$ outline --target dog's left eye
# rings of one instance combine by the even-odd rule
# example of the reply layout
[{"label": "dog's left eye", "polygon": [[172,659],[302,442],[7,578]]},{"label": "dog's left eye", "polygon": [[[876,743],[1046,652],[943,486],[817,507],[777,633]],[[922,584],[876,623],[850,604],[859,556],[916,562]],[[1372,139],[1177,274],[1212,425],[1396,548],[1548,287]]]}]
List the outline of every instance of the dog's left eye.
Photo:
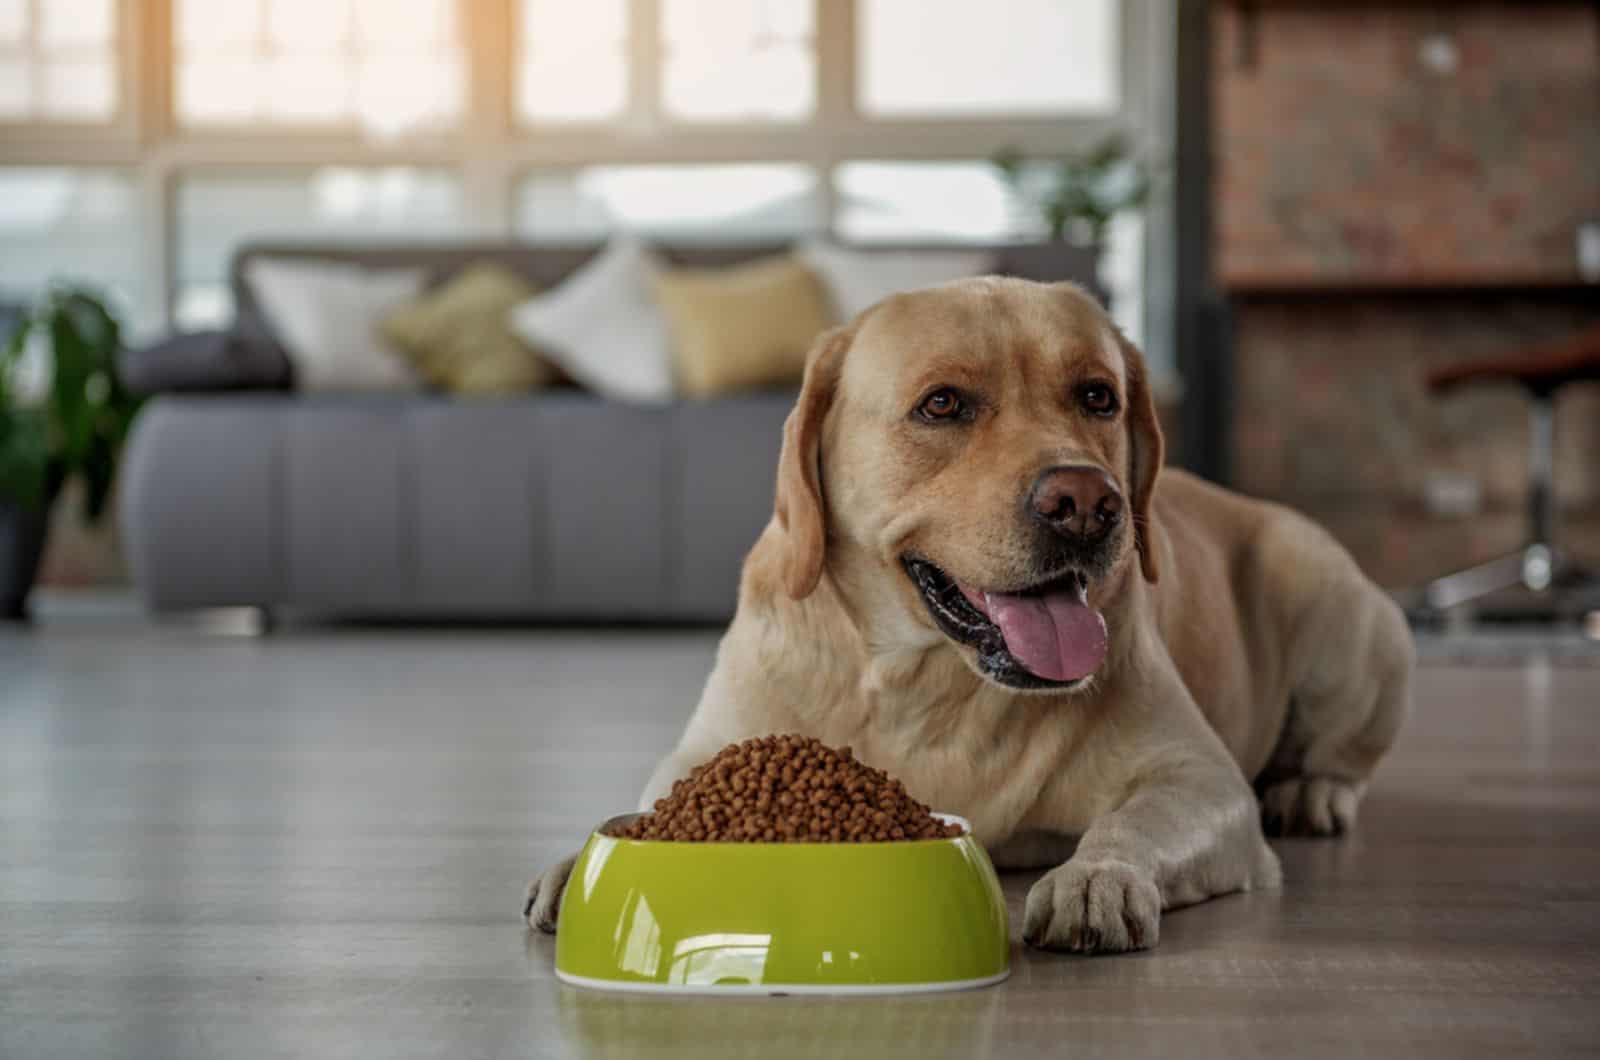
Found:
[{"label": "dog's left eye", "polygon": [[965,407],[960,395],[954,390],[949,388],[940,388],[926,395],[920,403],[916,411],[921,418],[928,421],[938,421],[954,419],[964,413]]},{"label": "dog's left eye", "polygon": [[1111,416],[1117,411],[1118,406],[1116,394],[1107,384],[1091,383],[1080,388],[1078,392],[1079,403],[1087,412],[1099,416]]}]

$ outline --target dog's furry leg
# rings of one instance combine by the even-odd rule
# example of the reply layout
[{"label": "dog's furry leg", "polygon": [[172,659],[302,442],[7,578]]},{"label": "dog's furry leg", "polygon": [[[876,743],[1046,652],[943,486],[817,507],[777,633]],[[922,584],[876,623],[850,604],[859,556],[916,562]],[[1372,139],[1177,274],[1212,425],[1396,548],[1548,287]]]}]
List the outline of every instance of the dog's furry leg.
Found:
[{"label": "dog's furry leg", "polygon": [[[1363,586],[1371,595],[1363,609],[1347,608],[1338,616],[1343,628],[1313,639],[1323,648],[1295,691],[1285,729],[1272,761],[1257,781],[1263,827],[1268,835],[1338,836],[1352,830],[1368,780],[1381,757],[1393,743],[1410,704],[1410,682],[1415,660],[1414,644],[1401,612],[1384,596]],[[1352,623],[1351,611],[1361,617]]]},{"label": "dog's furry leg", "polygon": [[553,934],[556,930],[561,899],[572,868],[576,860],[576,856],[565,859],[532,880],[528,887],[523,907],[523,917],[529,927]]},{"label": "dog's furry leg", "polygon": [[[1064,815],[1075,805],[1089,814],[1074,856],[1036,882],[1026,898],[1023,938],[1041,948],[1093,953],[1149,948],[1158,942],[1160,912],[1231,892],[1276,886],[1282,881],[1278,861],[1263,838],[1254,792],[1226,747],[1206,721],[1161,646],[1152,640],[1141,645],[1143,658],[1127,672],[1134,675],[1119,697],[1117,711],[1083,733],[1076,761],[1095,771],[1106,801],[1086,807],[1068,800],[1058,805]],[[1047,795],[1032,826],[1050,826],[1049,815],[1056,810]]]},{"label": "dog's furry leg", "polygon": [[1142,780],[1122,805],[1095,821],[1082,837],[1074,857],[1039,880],[1027,894],[1023,938],[1032,946],[1086,953],[1113,952],[1149,948],[1157,943],[1161,910],[1195,903],[1226,892],[1278,885],[1281,878],[1276,858],[1262,839],[1252,791],[1230,760],[1192,762],[1159,771]]}]

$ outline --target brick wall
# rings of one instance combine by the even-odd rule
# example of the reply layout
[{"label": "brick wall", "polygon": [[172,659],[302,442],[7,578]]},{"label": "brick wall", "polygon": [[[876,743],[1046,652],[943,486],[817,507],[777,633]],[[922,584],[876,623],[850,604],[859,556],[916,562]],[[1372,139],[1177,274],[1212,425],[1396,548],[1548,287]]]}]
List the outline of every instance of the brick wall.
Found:
[{"label": "brick wall", "polygon": [[[1238,486],[1304,509],[1331,528],[1379,581],[1397,588],[1515,547],[1521,540],[1527,421],[1525,400],[1511,389],[1475,389],[1434,400],[1421,386],[1429,368],[1502,353],[1575,330],[1600,315],[1600,298],[1537,292],[1538,284],[1570,281],[1575,273],[1574,227],[1600,218],[1600,18],[1591,4],[1500,4],[1423,5],[1388,11],[1330,6],[1261,10],[1250,49],[1241,14],[1220,4],[1216,16],[1217,268],[1224,285],[1255,292],[1235,299],[1237,398],[1232,449]],[[1565,540],[1577,551],[1600,555],[1600,386],[1565,395],[1557,410],[1558,489]],[[1441,475],[1465,475],[1478,484],[1484,500],[1480,513],[1453,519],[1429,514],[1424,486]],[[1499,283],[1531,286],[1517,294],[1411,292],[1406,285]],[[1439,62],[1442,47],[1455,71],[1436,73],[1423,57]],[[1275,295],[1261,293],[1274,285],[1302,289]]]},{"label": "brick wall", "polygon": [[[1331,4],[1261,10],[1254,18],[1254,59],[1246,62],[1246,19],[1230,4],[1217,4],[1215,41],[1218,266],[1223,279],[1288,276],[1406,280],[1419,274],[1569,275],[1574,271],[1574,227],[1600,217],[1600,19],[1592,3],[1472,3],[1404,6],[1393,10]],[[1430,46],[1454,50],[1454,72],[1434,72],[1424,57]]]},{"label": "brick wall", "polygon": [[[1526,479],[1527,402],[1514,387],[1467,387],[1438,398],[1426,393],[1422,381],[1428,370],[1457,361],[1506,353],[1539,339],[1567,334],[1595,316],[1595,309],[1574,303],[1554,304],[1527,298],[1367,297],[1360,298],[1247,301],[1235,307],[1238,367],[1233,456],[1237,483],[1249,492],[1285,501],[1316,517],[1338,535],[1377,580],[1396,588],[1508,551],[1521,543]],[[1560,528],[1573,545],[1600,552],[1600,385],[1568,389],[1556,411],[1557,494],[1565,515]],[[1481,490],[1481,512],[1454,518],[1431,515],[1424,502],[1426,484],[1442,476],[1468,476]]]}]

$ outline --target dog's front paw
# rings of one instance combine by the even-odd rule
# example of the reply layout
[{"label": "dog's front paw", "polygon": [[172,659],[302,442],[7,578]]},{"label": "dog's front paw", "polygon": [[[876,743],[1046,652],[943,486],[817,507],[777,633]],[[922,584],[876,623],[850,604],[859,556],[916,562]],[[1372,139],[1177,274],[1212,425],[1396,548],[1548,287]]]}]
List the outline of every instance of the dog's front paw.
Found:
[{"label": "dog's front paw", "polygon": [[523,908],[523,916],[528,926],[549,933],[555,933],[561,901],[575,858],[567,858],[529,883]]},{"label": "dog's front paw", "polygon": [[1158,939],[1161,896],[1152,876],[1123,861],[1107,860],[1081,862],[1075,858],[1046,874],[1032,886],[1026,899],[1023,938],[1030,946],[1084,953],[1112,953],[1153,947]]},{"label": "dog's front paw", "polygon": [[1272,836],[1338,836],[1353,830],[1364,786],[1360,784],[1324,776],[1300,776],[1279,782],[1267,788],[1260,796],[1263,832]]}]

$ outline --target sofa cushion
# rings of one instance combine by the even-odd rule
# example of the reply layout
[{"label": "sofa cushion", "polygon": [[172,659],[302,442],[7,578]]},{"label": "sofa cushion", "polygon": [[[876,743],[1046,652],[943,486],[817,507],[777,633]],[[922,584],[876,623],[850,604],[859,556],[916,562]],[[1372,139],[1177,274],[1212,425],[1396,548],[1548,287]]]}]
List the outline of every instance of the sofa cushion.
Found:
[{"label": "sofa cushion", "polygon": [[383,337],[406,357],[422,380],[444,390],[467,393],[513,393],[547,385],[556,379],[555,370],[511,330],[509,312],[534,294],[535,288],[505,266],[484,261],[467,268],[440,287],[391,312],[383,319],[380,330]]},{"label": "sofa cushion", "polygon": [[140,593],[154,607],[261,605],[326,616],[620,620],[726,620],[734,608],[742,559],[771,515],[775,466],[792,392],[757,392],[643,409],[553,387],[532,395],[467,402],[428,395],[179,395],[154,398],[135,423],[122,471],[122,530]]},{"label": "sofa cushion", "polygon": [[986,250],[868,250],[842,246],[820,240],[808,240],[799,247],[797,255],[817,272],[825,287],[836,322],[846,322],[884,298],[894,294],[933,286],[992,271],[995,256]]},{"label": "sofa cushion", "polygon": [[678,614],[716,617],[733,613],[743,560],[772,515],[775,481],[784,422],[796,399],[794,390],[750,391],[714,400],[677,402],[671,410],[672,487],[667,496],[669,603]]},{"label": "sofa cushion", "polygon": [[800,383],[808,347],[830,323],[821,286],[811,269],[791,255],[782,255],[746,264],[714,269],[675,269],[658,275],[655,289],[672,334],[680,392],[689,396],[702,397],[743,389]]},{"label": "sofa cushion", "polygon": [[639,241],[620,236],[553,290],[530,298],[511,313],[512,328],[525,342],[545,353],[573,380],[603,396],[623,401],[651,404],[666,403],[673,395],[670,354],[666,324],[652,296],[651,285],[660,265],[655,255]]},{"label": "sofa cushion", "polygon": [[377,331],[380,321],[391,311],[417,296],[427,275],[420,269],[370,270],[356,266],[314,260],[261,258],[249,262],[247,279],[293,366],[297,387],[307,390],[403,390],[416,388],[418,380],[406,361],[387,345]]},{"label": "sofa cushion", "polygon": [[124,349],[118,356],[118,374],[125,386],[139,394],[186,392],[288,389],[292,384],[292,369],[286,356],[276,345],[252,340],[229,331],[202,331],[176,334],[152,344]]}]

